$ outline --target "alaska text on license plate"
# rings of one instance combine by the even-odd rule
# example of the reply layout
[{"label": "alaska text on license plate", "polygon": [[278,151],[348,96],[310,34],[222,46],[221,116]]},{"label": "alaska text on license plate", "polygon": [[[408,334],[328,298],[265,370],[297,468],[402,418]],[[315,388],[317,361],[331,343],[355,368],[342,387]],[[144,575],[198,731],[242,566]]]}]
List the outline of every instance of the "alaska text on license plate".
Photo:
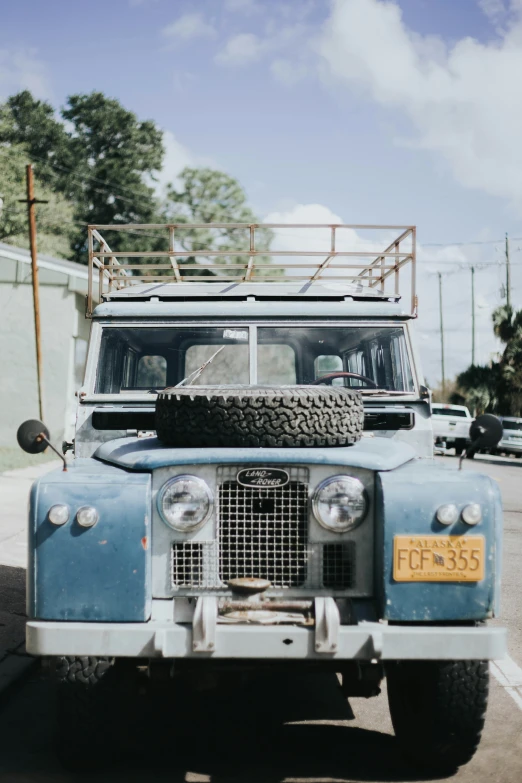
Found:
[{"label": "alaska text on license plate", "polygon": [[483,536],[429,536],[403,535],[394,537],[394,552],[393,575],[395,581],[404,581],[475,582],[484,579],[485,555],[485,540]]}]

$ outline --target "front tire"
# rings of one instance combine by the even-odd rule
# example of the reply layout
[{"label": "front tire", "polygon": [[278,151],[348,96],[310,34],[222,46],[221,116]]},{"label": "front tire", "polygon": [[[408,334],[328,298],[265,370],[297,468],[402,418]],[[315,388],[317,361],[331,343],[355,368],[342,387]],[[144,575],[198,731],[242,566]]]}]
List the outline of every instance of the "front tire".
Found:
[{"label": "front tire", "polygon": [[56,658],[54,670],[57,687],[57,733],[56,751],[59,759],[63,766],[72,771],[94,770],[114,760],[119,754],[122,723],[120,713],[121,695],[113,659],[104,658],[67,656]]},{"label": "front tire", "polygon": [[489,670],[487,661],[410,661],[390,663],[387,667],[388,699],[395,734],[405,753],[414,759],[419,766],[450,772],[470,761],[478,746],[484,725],[489,689]]}]

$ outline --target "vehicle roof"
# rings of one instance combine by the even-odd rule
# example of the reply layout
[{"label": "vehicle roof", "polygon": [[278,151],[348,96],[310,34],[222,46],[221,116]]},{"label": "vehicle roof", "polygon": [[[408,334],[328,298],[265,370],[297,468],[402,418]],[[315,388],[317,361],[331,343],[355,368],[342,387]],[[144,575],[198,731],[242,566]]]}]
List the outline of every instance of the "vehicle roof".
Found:
[{"label": "vehicle roof", "polygon": [[104,295],[104,302],[94,310],[93,317],[154,317],[189,316],[233,317],[302,316],[372,317],[403,318],[413,317],[399,304],[399,297],[366,286],[322,281],[302,283],[298,282],[264,283],[241,282],[233,283],[171,283],[155,285],[147,284],[136,285],[120,291],[114,291]]},{"label": "vehicle roof", "polygon": [[522,418],[520,417],[506,416],[500,416],[501,421],[503,421],[522,422]]},{"label": "vehicle roof", "polygon": [[147,320],[156,319],[213,318],[223,320],[239,318],[252,321],[259,319],[281,318],[304,319],[302,318],[339,319],[350,318],[362,320],[369,319],[399,320],[403,321],[412,318],[412,314],[406,312],[396,303],[383,302],[307,301],[278,300],[270,301],[260,301],[190,300],[183,301],[152,302],[148,301],[108,302],[95,307],[92,319],[134,319]]},{"label": "vehicle roof", "polygon": [[464,410],[469,412],[469,410],[467,406],[458,405],[443,403],[439,403],[433,402],[432,404],[432,408],[443,409],[447,409]]},{"label": "vehicle roof", "polygon": [[266,299],[288,298],[309,299],[323,298],[339,300],[349,296],[355,299],[397,301],[400,297],[366,285],[323,280],[307,281],[255,282],[243,281],[220,283],[209,282],[157,283],[136,284],[120,290],[115,290],[104,294],[104,300],[138,300],[158,297],[164,300],[192,298],[206,300],[213,298],[232,300],[237,299],[242,300],[249,296]]}]

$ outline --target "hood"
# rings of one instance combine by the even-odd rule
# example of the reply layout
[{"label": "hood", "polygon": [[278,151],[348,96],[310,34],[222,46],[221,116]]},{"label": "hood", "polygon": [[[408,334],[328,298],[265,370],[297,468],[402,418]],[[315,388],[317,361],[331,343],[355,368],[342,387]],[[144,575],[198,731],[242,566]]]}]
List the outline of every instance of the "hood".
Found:
[{"label": "hood", "polygon": [[357,444],[347,447],[317,448],[221,448],[217,447],[199,448],[174,448],[163,445],[157,438],[142,438],[130,437],[110,441],[99,447],[94,454],[94,458],[128,470],[141,471],[148,471],[173,465],[219,464],[246,464],[259,463],[340,465],[378,471],[388,471],[393,470],[414,459],[416,454],[413,448],[398,441],[381,438],[371,438],[363,437]]}]

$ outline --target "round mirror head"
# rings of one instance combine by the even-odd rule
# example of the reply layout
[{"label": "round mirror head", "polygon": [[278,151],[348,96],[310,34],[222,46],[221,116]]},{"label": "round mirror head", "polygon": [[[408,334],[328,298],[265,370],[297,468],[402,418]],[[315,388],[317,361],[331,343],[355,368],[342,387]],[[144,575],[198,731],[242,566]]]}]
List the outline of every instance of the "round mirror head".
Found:
[{"label": "round mirror head", "polygon": [[27,420],[20,425],[17,432],[17,440],[20,447],[26,452],[32,454],[42,453],[47,447],[47,443],[44,439],[39,439],[39,435],[43,434],[49,440],[50,434],[46,426],[40,420]]},{"label": "round mirror head", "polygon": [[476,440],[479,446],[489,448],[496,446],[502,438],[503,430],[501,421],[495,416],[491,414],[483,414],[473,421],[470,427],[470,437],[473,444]]}]

